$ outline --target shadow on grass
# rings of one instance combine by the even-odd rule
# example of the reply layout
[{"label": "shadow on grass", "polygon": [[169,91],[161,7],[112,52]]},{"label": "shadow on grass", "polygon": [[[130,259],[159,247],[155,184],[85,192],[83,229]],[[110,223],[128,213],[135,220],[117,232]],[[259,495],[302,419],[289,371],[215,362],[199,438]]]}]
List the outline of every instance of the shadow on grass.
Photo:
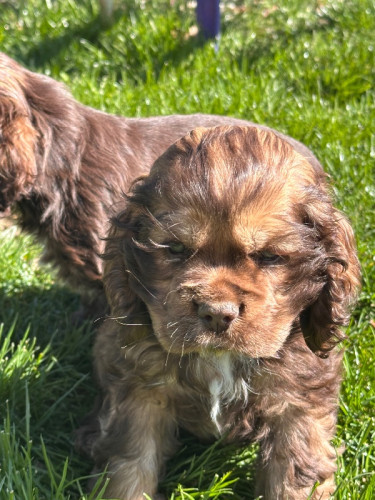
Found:
[{"label": "shadow on grass", "polygon": [[42,68],[45,64],[49,63],[58,57],[61,51],[70,46],[73,41],[83,38],[93,43],[97,40],[99,35],[105,28],[98,17],[88,22],[73,28],[67,27],[64,33],[57,36],[46,36],[43,40],[31,47],[25,55],[18,53],[18,60],[26,66],[30,67],[31,65],[36,68]]},{"label": "shadow on grass", "polygon": [[[57,59],[62,51],[67,49],[76,39],[84,39],[105,52],[109,62],[114,58],[110,48],[101,42],[101,35],[107,30],[116,29],[116,25],[125,17],[129,17],[136,7],[130,1],[114,12],[113,21],[110,26],[105,25],[98,15],[88,22],[83,22],[77,26],[73,27],[68,26],[63,33],[56,36],[50,35],[30,48],[26,55],[18,54],[18,59],[27,66],[41,69],[47,64]],[[248,67],[255,67],[259,59],[272,53],[274,43],[279,47],[287,49],[290,45],[291,40],[300,38],[303,34],[310,34],[325,30],[335,22],[329,15],[323,16],[313,15],[309,23],[302,19],[297,25],[291,28],[281,19],[258,29],[257,35],[253,41],[242,46],[238,46],[232,58],[241,66],[245,60]],[[188,36],[181,34],[172,48],[163,53],[159,53],[151,60],[152,70],[156,80],[166,66],[177,67],[193,53],[211,42],[200,35]],[[136,51],[121,65],[119,64],[117,80],[121,81],[121,68],[130,67],[129,76],[136,83],[147,79],[147,72],[142,58]],[[241,22],[235,17],[227,22],[223,16],[221,33],[223,37],[229,32],[234,31]],[[71,67],[68,72],[73,73],[80,70]],[[220,48],[218,54],[218,65],[220,62]],[[146,45],[144,49],[146,53],[148,49]]]},{"label": "shadow on grass", "polygon": [[91,320],[76,328],[71,322],[71,316],[79,305],[79,297],[60,285],[52,285],[47,289],[32,287],[6,294],[4,288],[0,288],[0,321],[2,325],[0,352],[0,425],[8,414],[14,432],[21,446],[26,446],[25,438],[28,434],[32,441],[33,462],[43,478],[47,473],[44,466],[43,448],[45,447],[56,471],[62,470],[67,456],[69,457],[70,467],[69,476],[73,479],[89,473],[92,465],[74,451],[74,431],[85,414],[90,410],[96,394],[96,388],[93,381],[91,352],[94,330]]},{"label": "shadow on grass", "polygon": [[48,325],[52,325],[52,328],[58,327],[66,329],[69,325],[69,317],[79,306],[80,300],[78,296],[70,291],[66,288],[57,284],[53,284],[45,288],[35,287],[31,286],[26,288],[17,289],[17,283],[14,283],[10,291],[0,286],[0,321],[9,323],[17,315],[18,317],[17,322],[18,328],[23,329],[31,323],[35,321],[35,328],[41,330]]},{"label": "shadow on grass", "polygon": [[[86,39],[89,43],[105,52],[109,61],[112,60],[113,56],[108,48],[102,43],[100,38],[102,33],[114,26],[126,14],[123,10],[115,12],[115,20],[110,28],[104,25],[98,16],[90,21],[73,28],[68,27],[63,34],[55,36],[48,36],[30,48],[25,55],[19,50],[15,49],[16,59],[27,67],[37,70],[42,70],[46,64],[49,64],[58,58],[61,52],[67,49],[75,40]],[[185,39],[181,38],[175,47],[171,50],[154,59],[152,69],[156,79],[165,66],[172,65],[176,67],[192,53],[199,48],[203,47],[207,42],[202,36],[198,35],[189,37]],[[135,83],[146,80],[147,71],[144,64],[140,63],[138,55],[135,53],[130,56],[128,60],[124,61],[123,65],[119,64],[116,77],[117,81],[121,81],[122,77],[122,67],[130,67],[129,77]],[[69,69],[69,73],[73,74],[81,71],[73,67]],[[144,50],[147,51],[146,45]]]},{"label": "shadow on grass", "polygon": [[[90,383],[92,366],[91,351],[94,333],[93,322],[87,321],[79,327],[72,325],[71,316],[79,305],[79,298],[68,290],[58,285],[53,285],[47,289],[32,287],[25,290],[5,294],[4,289],[0,289],[0,322],[3,323],[2,342],[9,338],[8,353],[4,352],[4,368],[1,373],[2,381],[0,385],[2,402],[8,399],[12,412],[23,414],[25,402],[22,395],[25,384],[29,385],[30,397],[34,397],[37,402],[35,408],[31,404],[31,413],[37,418],[39,431],[47,429],[50,423],[54,427],[55,418],[63,408],[55,403],[58,399],[69,401],[66,407],[79,408],[78,415],[90,407],[92,396],[92,380]],[[43,417],[48,412],[48,418]]]}]

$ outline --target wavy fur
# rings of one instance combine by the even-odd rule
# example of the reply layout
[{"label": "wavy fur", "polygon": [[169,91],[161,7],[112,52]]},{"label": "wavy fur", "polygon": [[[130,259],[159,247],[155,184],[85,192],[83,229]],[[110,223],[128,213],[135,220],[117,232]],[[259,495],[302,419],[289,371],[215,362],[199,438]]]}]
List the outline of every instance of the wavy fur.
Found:
[{"label": "wavy fur", "polygon": [[108,243],[104,282],[112,314],[98,331],[94,352],[96,373],[104,401],[92,427],[82,429],[77,442],[95,459],[97,469],[108,467],[109,483],[106,496],[130,500],[140,500],[144,493],[155,495],[166,461],[176,451],[179,426],[206,440],[224,435],[228,441],[260,442],[260,457],[256,482],[257,494],[268,500],[301,500],[307,498],[316,481],[320,483],[313,497],[327,500],[334,489],[335,451],[331,444],[335,430],[343,353],[333,346],[342,338],[340,327],[346,324],[359,287],[359,269],[352,229],[343,214],[333,207],[323,169],[300,154],[291,143],[272,132],[255,126],[229,126],[196,129],[172,145],[154,164],[149,174],[135,183],[122,211],[114,218]]}]

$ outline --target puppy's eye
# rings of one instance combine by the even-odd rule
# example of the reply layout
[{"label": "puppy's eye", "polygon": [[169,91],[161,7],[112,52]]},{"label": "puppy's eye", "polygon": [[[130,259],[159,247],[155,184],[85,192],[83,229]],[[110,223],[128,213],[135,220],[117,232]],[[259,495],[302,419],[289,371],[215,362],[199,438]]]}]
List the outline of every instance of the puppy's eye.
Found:
[{"label": "puppy's eye", "polygon": [[283,259],[280,255],[274,254],[270,252],[264,251],[262,252],[257,252],[250,255],[251,258],[259,265],[267,266],[268,265],[273,265],[281,263]]},{"label": "puppy's eye", "polygon": [[182,254],[186,253],[187,249],[181,242],[169,242],[166,244],[170,253],[176,255]]}]

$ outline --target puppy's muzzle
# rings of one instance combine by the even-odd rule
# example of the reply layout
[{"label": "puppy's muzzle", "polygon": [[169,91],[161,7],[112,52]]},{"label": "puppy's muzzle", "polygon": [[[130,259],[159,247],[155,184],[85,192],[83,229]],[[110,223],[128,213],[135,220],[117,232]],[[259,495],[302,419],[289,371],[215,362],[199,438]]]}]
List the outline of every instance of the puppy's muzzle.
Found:
[{"label": "puppy's muzzle", "polygon": [[228,329],[233,322],[240,314],[240,307],[236,304],[232,302],[222,302],[210,303],[193,301],[199,318],[208,329],[213,331],[218,334],[222,333]]}]

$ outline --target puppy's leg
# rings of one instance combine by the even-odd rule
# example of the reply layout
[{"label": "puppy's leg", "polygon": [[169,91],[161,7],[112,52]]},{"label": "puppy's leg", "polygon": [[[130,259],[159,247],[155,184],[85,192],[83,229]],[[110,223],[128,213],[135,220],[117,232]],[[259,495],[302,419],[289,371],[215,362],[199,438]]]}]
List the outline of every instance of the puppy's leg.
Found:
[{"label": "puppy's leg", "polygon": [[174,453],[177,447],[177,427],[174,419],[168,407],[166,398],[157,390],[137,390],[132,394],[127,394],[126,399],[119,403],[114,397],[108,406],[108,401],[103,404],[107,409],[105,413],[100,415],[101,429],[101,436],[93,447],[93,455],[97,464],[103,468],[107,466],[109,481],[105,494],[106,498],[119,498],[123,500],[144,500],[144,493],[154,497],[157,491],[158,481],[166,460]]},{"label": "puppy's leg", "polygon": [[[317,410],[305,411],[297,407],[286,405],[285,411],[268,420],[267,437],[261,441],[261,466],[259,472],[256,491],[264,500],[305,500],[309,498],[322,500],[329,499],[335,489],[334,474],[336,467],[336,453],[330,442],[334,435],[336,419],[334,412],[324,415],[321,408]],[[316,482],[321,483],[310,498],[309,496]]]}]

